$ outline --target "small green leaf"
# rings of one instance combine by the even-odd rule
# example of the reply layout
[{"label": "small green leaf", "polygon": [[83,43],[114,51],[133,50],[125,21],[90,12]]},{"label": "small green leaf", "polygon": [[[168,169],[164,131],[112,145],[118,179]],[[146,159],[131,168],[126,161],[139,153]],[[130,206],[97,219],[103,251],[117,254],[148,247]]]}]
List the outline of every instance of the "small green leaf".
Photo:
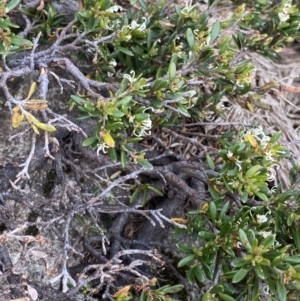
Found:
[{"label": "small green leaf", "polygon": [[228,295],[224,293],[219,293],[219,296],[222,300],[227,301],[234,301],[237,300]]},{"label": "small green leaf", "polygon": [[76,102],[76,103],[80,105],[84,105],[87,101],[84,99],[76,95],[71,95],[71,99]]},{"label": "small green leaf", "polygon": [[275,239],[275,235],[271,235],[273,234],[270,235],[261,242],[261,245],[264,246],[265,249],[269,249],[274,243]]},{"label": "small green leaf", "polygon": [[140,121],[142,121],[146,119],[150,118],[150,114],[146,113],[142,113],[134,115],[135,120]]},{"label": "small green leaf", "polygon": [[175,285],[167,288],[162,291],[166,294],[173,294],[177,293],[183,289],[184,287],[184,285],[180,284],[176,285]]},{"label": "small green leaf", "polygon": [[149,161],[145,160],[138,159],[137,162],[140,166],[150,169],[153,169],[153,166]]},{"label": "small green leaf", "polygon": [[136,200],[139,193],[139,189],[136,189],[133,194],[132,194],[130,198],[129,203],[132,203]]},{"label": "small green leaf", "polygon": [[256,166],[252,166],[246,173],[246,177],[249,178],[254,176],[260,171],[262,167],[259,165],[254,165]]},{"label": "small green leaf", "polygon": [[119,129],[120,129],[125,125],[121,122],[114,122],[116,123],[107,124],[105,127],[106,130],[113,131]]},{"label": "small green leaf", "polygon": [[207,163],[209,167],[213,170],[215,169],[215,165],[212,159],[209,155],[208,153],[206,156]]},{"label": "small green leaf", "polygon": [[218,21],[216,21],[213,26],[211,30],[210,39],[210,43],[212,43],[217,37],[219,33],[220,29],[220,22]]},{"label": "small green leaf", "polygon": [[126,154],[124,150],[121,150],[120,159],[122,167],[125,168],[127,164],[128,161],[127,160]]},{"label": "small green leaf", "polygon": [[255,195],[257,196],[263,201],[267,202],[268,201],[268,197],[264,194],[259,192],[256,192]]},{"label": "small green leaf", "polygon": [[200,268],[198,265],[194,267],[194,274],[197,280],[201,283],[205,283],[206,279],[204,271],[200,269]]},{"label": "small green leaf", "polygon": [[245,278],[249,271],[248,269],[241,268],[241,269],[237,271],[237,272],[234,276],[232,280],[232,283],[237,283],[241,281]]},{"label": "small green leaf", "polygon": [[176,72],[176,66],[174,62],[171,62],[169,66],[168,74],[169,76],[169,81],[170,81],[174,80]]},{"label": "small green leaf", "polygon": [[286,301],[287,294],[285,286],[279,278],[276,283],[276,289],[279,301]]},{"label": "small green leaf", "polygon": [[134,56],[134,53],[130,50],[121,46],[117,45],[116,44],[116,48],[121,52],[125,54],[130,56]]},{"label": "small green leaf", "polygon": [[281,135],[281,131],[277,131],[271,138],[269,142],[269,143],[273,143],[277,142]]},{"label": "small green leaf", "polygon": [[195,255],[190,255],[184,258],[179,261],[177,266],[179,267],[179,268],[184,266],[188,264],[193,262],[194,261]]},{"label": "small green leaf", "polygon": [[209,211],[208,211],[210,219],[213,221],[217,220],[216,219],[217,212],[217,208],[214,202],[212,200],[209,204]]},{"label": "small green leaf", "polygon": [[19,0],[12,0],[6,4],[5,13],[7,13],[14,9],[15,7],[19,5],[21,1]]},{"label": "small green leaf", "polygon": [[259,278],[263,280],[267,278],[266,277],[262,268],[260,264],[259,266],[258,264],[254,266],[254,269],[256,274]]},{"label": "small green leaf", "polygon": [[14,36],[12,37],[11,38],[11,43],[14,45],[27,48],[31,48],[33,46],[32,42],[26,39],[22,38],[18,36]]},{"label": "small green leaf", "polygon": [[113,163],[116,163],[117,161],[117,155],[116,148],[112,147],[111,146],[108,150],[108,152],[109,156]]},{"label": "small green leaf", "polygon": [[177,243],[176,246],[180,251],[188,254],[191,253],[193,253],[193,248],[184,244],[180,243]]},{"label": "small green leaf", "polygon": [[241,229],[239,229],[239,233],[240,241],[245,248],[245,249],[249,251],[250,249],[251,251],[251,246],[248,240],[246,233]]},{"label": "small green leaf", "polygon": [[209,239],[214,239],[216,236],[214,233],[206,231],[200,231],[199,230],[198,235],[200,238]]},{"label": "small green leaf", "polygon": [[84,226],[82,227],[86,226],[86,224],[84,218],[80,215],[75,213],[74,216],[74,218],[82,225],[80,226]]},{"label": "small green leaf", "polygon": [[236,258],[234,259],[233,259],[231,263],[233,267],[242,267],[250,263],[248,262],[250,261],[245,260],[247,259],[241,258]]},{"label": "small green leaf", "polygon": [[194,45],[194,36],[193,32],[191,28],[188,28],[186,32],[186,37],[189,47],[192,49]]},{"label": "small green leaf", "polygon": [[163,197],[164,195],[161,191],[154,187],[150,185],[148,185],[147,188],[152,191],[154,192],[159,196]]},{"label": "small green leaf", "polygon": [[82,145],[85,146],[89,146],[97,142],[99,140],[95,137],[91,137],[87,139],[82,142]]}]

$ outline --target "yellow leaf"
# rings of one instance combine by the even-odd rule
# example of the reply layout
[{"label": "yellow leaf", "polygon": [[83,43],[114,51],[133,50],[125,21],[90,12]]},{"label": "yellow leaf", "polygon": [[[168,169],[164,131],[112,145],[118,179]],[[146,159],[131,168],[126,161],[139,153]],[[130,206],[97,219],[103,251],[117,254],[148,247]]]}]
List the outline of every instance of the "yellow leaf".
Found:
[{"label": "yellow leaf", "polygon": [[27,120],[29,124],[34,124],[39,123],[39,120],[32,115],[33,114],[28,113],[26,116]]},{"label": "yellow leaf", "polygon": [[20,107],[18,106],[15,107],[11,110],[14,112],[19,112],[20,111]]},{"label": "yellow leaf", "polygon": [[23,120],[24,119],[24,115],[19,112],[20,111],[15,111],[12,116],[12,125],[14,128],[18,128]]},{"label": "yellow leaf", "polygon": [[250,134],[246,134],[248,135],[245,135],[244,140],[249,142],[254,149],[257,150],[258,148],[258,144],[254,136]]},{"label": "yellow leaf", "polygon": [[114,148],[115,146],[115,142],[114,140],[108,131],[104,130],[100,131],[100,136],[103,137],[104,142],[111,148]]},{"label": "yellow leaf", "polygon": [[33,82],[31,85],[31,86],[26,99],[27,100],[31,97],[35,90],[37,86],[36,82]]},{"label": "yellow leaf", "polygon": [[248,102],[247,101],[247,106],[249,110],[249,111],[253,113],[254,112],[254,108],[252,104]]},{"label": "yellow leaf", "polygon": [[123,294],[127,293],[130,289],[131,286],[129,285],[126,286],[117,291],[113,296],[115,298],[121,295],[122,294]]},{"label": "yellow leaf", "polygon": [[50,132],[56,131],[56,128],[54,126],[39,122],[36,122],[34,125],[41,129],[45,131]]},{"label": "yellow leaf", "polygon": [[38,129],[33,123],[32,125],[31,125],[33,129],[36,134],[40,134],[39,130]]},{"label": "yellow leaf", "polygon": [[182,218],[171,218],[172,221],[182,224],[186,224],[187,222],[187,220]]}]

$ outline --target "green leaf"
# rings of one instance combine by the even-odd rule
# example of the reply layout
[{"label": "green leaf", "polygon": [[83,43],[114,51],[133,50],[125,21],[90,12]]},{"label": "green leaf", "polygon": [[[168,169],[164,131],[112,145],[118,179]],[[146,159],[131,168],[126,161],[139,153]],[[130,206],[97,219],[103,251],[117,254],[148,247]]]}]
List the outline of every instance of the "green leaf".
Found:
[{"label": "green leaf", "polygon": [[209,155],[208,153],[206,156],[207,163],[209,167],[213,170],[215,169],[215,165],[212,159]]},{"label": "green leaf", "polygon": [[209,211],[208,211],[210,219],[213,221],[217,220],[216,219],[217,213],[217,208],[214,202],[212,200],[209,204]]},{"label": "green leaf", "polygon": [[216,21],[213,26],[211,30],[210,37],[210,43],[212,43],[217,37],[219,33],[220,29],[220,22],[218,21]]},{"label": "green leaf", "polygon": [[153,166],[149,161],[145,160],[138,159],[137,162],[140,166],[150,169],[153,169]]},{"label": "green leaf", "polygon": [[84,99],[76,95],[71,95],[71,99],[75,102],[80,105],[84,105],[87,101]]},{"label": "green leaf", "polygon": [[169,76],[169,81],[171,81],[175,78],[176,70],[176,66],[174,62],[171,62],[169,66],[168,74]]},{"label": "green leaf", "polygon": [[251,246],[248,240],[246,233],[241,229],[239,229],[239,233],[240,241],[245,248],[245,249],[249,251],[250,249],[251,251]]},{"label": "green leaf", "polygon": [[95,136],[93,137],[91,137],[83,141],[82,144],[84,146],[89,146],[97,142],[98,140]]},{"label": "green leaf", "polygon": [[31,48],[33,46],[32,42],[26,39],[22,38],[18,36],[14,36],[12,37],[11,38],[11,44],[22,47],[27,48]]},{"label": "green leaf", "polygon": [[105,127],[106,130],[113,131],[119,129],[120,129],[125,125],[121,122],[114,122],[116,123],[107,124]]},{"label": "green leaf", "polygon": [[259,192],[256,192],[255,195],[257,196],[263,201],[267,202],[268,201],[268,197],[264,194]]},{"label": "green leaf", "polygon": [[291,256],[284,258],[283,257],[283,261],[289,263],[293,265],[294,264],[300,264],[300,255],[294,255],[296,256]]},{"label": "green leaf", "polygon": [[114,148],[110,147],[108,150],[108,152],[109,156],[113,163],[116,163],[117,161],[117,155],[116,148]]},{"label": "green leaf", "polygon": [[6,4],[5,13],[7,13],[14,9],[15,7],[19,5],[21,1],[19,0],[12,0]]},{"label": "green leaf", "polygon": [[122,167],[125,168],[127,164],[128,161],[127,160],[126,154],[124,150],[121,150],[120,159]]},{"label": "green leaf", "polygon": [[138,1],[142,8],[146,11],[148,10],[148,6],[146,2],[143,0],[138,0]]},{"label": "green leaf", "polygon": [[277,131],[271,138],[269,142],[269,143],[273,143],[277,142],[281,135],[281,131]]},{"label": "green leaf", "polygon": [[163,197],[164,195],[161,191],[154,187],[150,185],[148,185],[147,188],[152,191],[154,192],[159,196]]},{"label": "green leaf", "polygon": [[139,189],[136,189],[132,195],[131,196],[129,201],[130,205],[132,203],[136,200],[139,193]]},{"label": "green leaf", "polygon": [[214,239],[216,236],[214,233],[206,231],[200,231],[199,230],[198,235],[200,238],[209,239]]},{"label": "green leaf", "polygon": [[186,32],[186,37],[189,47],[192,49],[194,45],[194,36],[193,32],[191,28],[188,28]]},{"label": "green leaf", "polygon": [[276,289],[279,301],[286,301],[287,294],[285,286],[279,278],[276,283]]},{"label": "green leaf", "polygon": [[[229,209],[230,205],[229,201],[227,201],[222,208],[219,215],[219,218],[221,221]],[[223,228],[223,225],[222,226]]]},{"label": "green leaf", "polygon": [[79,222],[81,226],[84,226],[82,227],[86,226],[86,224],[84,218],[80,215],[75,213],[74,216],[75,219]]},{"label": "green leaf", "polygon": [[219,296],[222,300],[227,301],[234,301],[237,300],[228,295],[224,293],[219,293]]},{"label": "green leaf", "polygon": [[121,52],[125,54],[130,56],[134,56],[134,53],[130,50],[121,46],[117,45],[116,44],[116,48]]},{"label": "green leaf", "polygon": [[176,246],[181,252],[189,254],[187,253],[193,253],[193,248],[184,244],[180,243],[177,243]]},{"label": "green leaf", "polygon": [[275,239],[275,235],[271,235],[273,234],[269,235],[266,239],[263,240],[265,241],[262,241],[261,245],[264,246],[265,249],[269,249],[274,243]]},{"label": "green leaf", "polygon": [[260,171],[262,167],[259,165],[254,165],[256,166],[252,166],[246,173],[246,177],[249,178],[254,176]]},{"label": "green leaf", "polygon": [[195,255],[190,255],[180,260],[177,265],[179,268],[191,263],[194,261]]},{"label": "green leaf", "polygon": [[205,283],[206,279],[206,277],[204,271],[200,269],[200,268],[198,265],[194,267],[194,274],[197,280],[201,283]]},{"label": "green leaf", "polygon": [[249,261],[245,260],[247,259],[241,258],[236,258],[232,260],[231,263],[233,267],[243,267],[245,265],[249,264]]},{"label": "green leaf", "polygon": [[237,272],[234,276],[232,280],[232,283],[237,283],[241,281],[245,278],[249,271],[248,269],[241,268],[241,269],[237,271]]},{"label": "green leaf", "polygon": [[254,266],[254,269],[256,274],[259,278],[263,280],[267,278],[266,277],[262,268],[261,265],[258,264]]},{"label": "green leaf", "polygon": [[184,285],[180,284],[176,285],[175,285],[167,288],[162,291],[166,294],[174,294],[180,292],[184,287]]},{"label": "green leaf", "polygon": [[135,120],[140,121],[142,121],[146,119],[150,118],[150,114],[146,113],[142,113],[134,115]]},{"label": "green leaf", "polygon": [[231,231],[232,227],[232,223],[228,221],[229,222],[222,223],[221,227],[220,228],[220,235],[221,239],[223,237]]}]

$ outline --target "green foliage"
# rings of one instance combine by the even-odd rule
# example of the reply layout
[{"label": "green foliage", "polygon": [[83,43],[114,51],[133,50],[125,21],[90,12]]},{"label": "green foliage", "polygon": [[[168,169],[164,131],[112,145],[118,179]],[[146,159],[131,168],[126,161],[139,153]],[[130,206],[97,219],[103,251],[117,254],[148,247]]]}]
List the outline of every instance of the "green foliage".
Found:
[{"label": "green foliage", "polygon": [[[288,42],[299,39],[300,17],[297,6],[288,0],[277,1],[261,0],[240,1],[208,1],[208,12],[200,12],[198,5],[175,6],[175,11],[165,18],[166,0],[151,4],[142,0],[129,2],[140,7],[124,10],[109,0],[84,0],[82,9],[78,11],[69,37],[71,42],[80,37],[89,43],[89,47],[79,57],[92,61],[93,67],[89,76],[96,81],[110,84],[109,96],[96,99],[90,95],[71,95],[69,102],[70,110],[76,106],[80,112],[80,119],[93,118],[98,122],[92,134],[82,144],[108,154],[113,162],[119,161],[124,168],[129,162],[148,168],[153,168],[144,155],[136,146],[156,126],[173,125],[187,120],[212,122],[217,115],[226,118],[226,109],[222,100],[224,96],[251,110],[267,90],[254,91],[251,85],[255,69],[253,62],[246,55],[252,51],[274,60],[280,58],[280,49]],[[208,167],[215,171],[209,179],[209,190],[211,197],[197,210],[188,213],[188,229],[177,229],[175,233],[177,240],[181,235],[190,236],[196,244],[178,243],[177,248],[186,255],[178,261],[178,268],[184,272],[188,281],[199,286],[203,292],[198,301],[217,300],[260,300],[267,296],[271,300],[300,300],[300,192],[292,187],[284,192],[274,181],[280,159],[290,157],[290,152],[279,143],[280,131],[269,137],[261,126],[257,125],[247,129],[224,134],[220,141],[220,148],[217,155],[206,155]],[[19,0],[0,3],[0,55],[5,56],[32,47],[32,42],[18,35],[19,27],[11,21],[8,14],[19,6]],[[41,32],[42,41],[49,43],[56,42],[56,33],[65,25],[62,17],[51,4],[36,9],[19,9],[29,17],[37,17],[31,39]],[[141,301],[156,300],[174,300],[168,295],[179,293],[183,285],[168,285],[157,288],[154,280],[149,283],[139,282],[135,287]],[[17,128],[25,117],[35,132],[56,130],[54,126],[41,123],[36,117],[21,106],[14,106],[13,111],[12,125]],[[132,187],[131,203],[143,194],[143,206],[150,190],[161,197],[162,193],[150,184],[136,182]],[[45,109],[46,101],[33,99],[30,92],[23,105],[29,110]],[[300,168],[293,161],[290,173],[291,184],[296,183]],[[117,300],[131,300],[130,287],[115,296]],[[91,228],[80,214],[74,217],[84,230]],[[220,20],[213,19],[212,14],[219,5],[224,12]],[[228,195],[234,200],[229,202]]]},{"label": "green foliage", "polygon": [[223,146],[218,155],[223,159],[224,164],[219,172],[219,176],[211,179],[211,185],[210,189],[216,194],[229,191],[238,193],[242,198],[242,202],[246,202],[249,196],[251,197],[254,195],[266,202],[272,191],[268,187],[268,182],[275,181],[276,171],[279,167],[278,163],[280,158],[290,157],[290,152],[279,144],[278,140],[280,136],[280,132],[275,133],[272,137],[267,136],[263,131],[262,127],[251,128],[238,134],[237,138],[232,144],[225,138],[220,141]]}]

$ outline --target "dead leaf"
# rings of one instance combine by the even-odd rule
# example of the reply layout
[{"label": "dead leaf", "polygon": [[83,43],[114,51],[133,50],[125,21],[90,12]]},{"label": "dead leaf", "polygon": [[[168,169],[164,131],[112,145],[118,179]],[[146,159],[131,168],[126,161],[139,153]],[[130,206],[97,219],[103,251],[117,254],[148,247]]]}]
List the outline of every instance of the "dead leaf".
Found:
[{"label": "dead leaf", "polygon": [[43,259],[47,257],[49,256],[45,253],[41,251],[35,250],[30,250],[31,253],[38,258]]},{"label": "dead leaf", "polygon": [[36,289],[31,286],[27,284],[28,293],[30,297],[33,301],[36,301],[38,297],[38,293],[37,293]]}]

